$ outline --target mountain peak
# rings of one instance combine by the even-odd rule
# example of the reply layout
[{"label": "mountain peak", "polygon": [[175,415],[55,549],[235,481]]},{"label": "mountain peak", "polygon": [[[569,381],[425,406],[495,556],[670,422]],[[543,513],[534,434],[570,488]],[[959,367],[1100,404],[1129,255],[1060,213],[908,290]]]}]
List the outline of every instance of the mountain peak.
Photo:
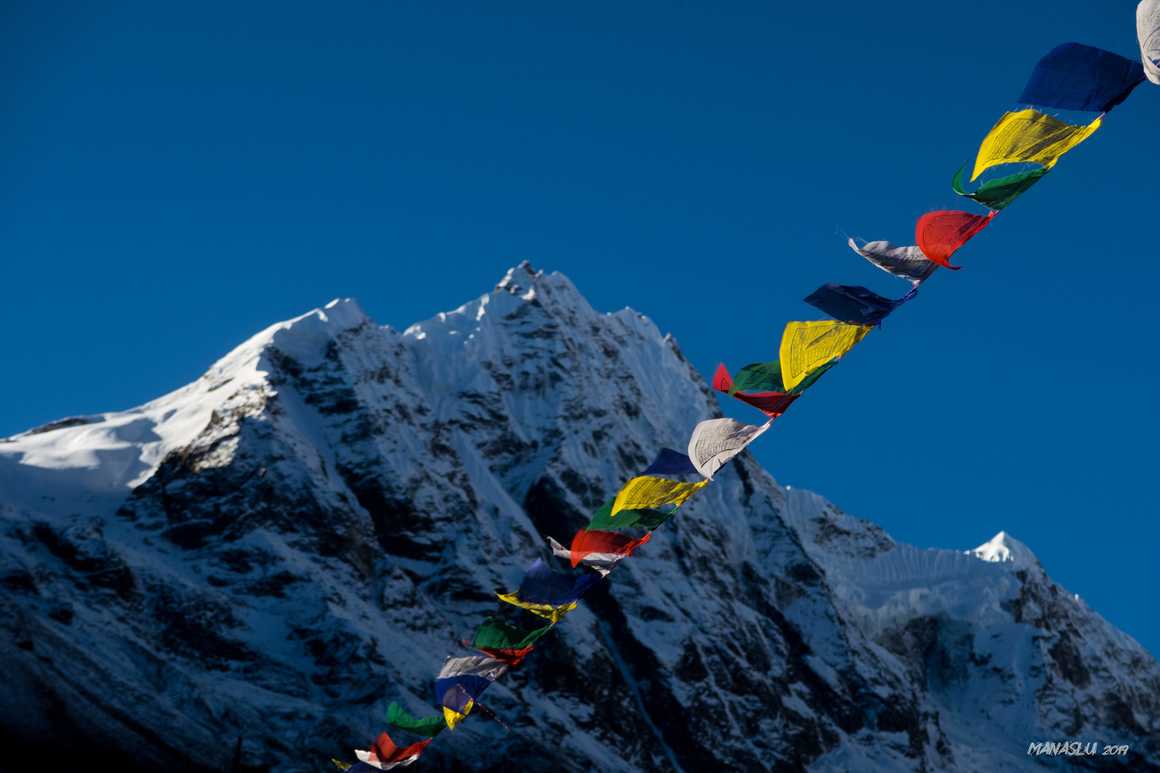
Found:
[{"label": "mountain peak", "polygon": [[1018,566],[1024,566],[1037,563],[1036,557],[1027,546],[1004,531],[1001,531],[990,540],[968,552],[982,560],[995,563],[1013,563]]},{"label": "mountain peak", "polygon": [[523,260],[516,266],[509,269],[497,284],[495,290],[506,290],[512,294],[519,294],[525,287],[519,283],[534,284],[535,280],[543,276],[543,272],[535,269],[529,260]]},{"label": "mountain peak", "polygon": [[[125,750],[145,769],[228,768],[223,740],[242,737],[233,767],[255,770],[329,756],[371,734],[393,700],[420,711],[442,655],[496,608],[492,589],[512,587],[548,537],[565,538],[662,447],[681,448],[692,426],[719,411],[712,392],[650,320],[635,311],[597,312],[562,273],[537,271],[527,262],[514,266],[495,290],[399,333],[372,324],[352,300],[340,299],[259,332],[190,385],[131,410],[66,419],[0,444],[0,664],[14,689],[0,694],[0,731],[18,740],[17,751],[56,749],[63,737],[86,751]],[[554,644],[488,700],[520,729],[518,740],[491,722],[441,737],[433,766],[493,768],[517,758],[539,771],[564,742],[577,755],[576,767],[615,771],[727,769],[1038,770],[1025,739],[1085,736],[1131,744],[1131,769],[1160,769],[1160,667],[1141,648],[1051,582],[1025,546],[1004,533],[969,553],[911,547],[805,491],[787,492],[744,454],[633,559],[554,632]],[[711,696],[689,712],[671,711],[699,694]],[[740,724],[757,703],[772,709]]]},{"label": "mountain peak", "polygon": [[369,319],[357,300],[350,298],[335,298],[326,304],[318,313],[325,319],[343,330],[359,326]]}]

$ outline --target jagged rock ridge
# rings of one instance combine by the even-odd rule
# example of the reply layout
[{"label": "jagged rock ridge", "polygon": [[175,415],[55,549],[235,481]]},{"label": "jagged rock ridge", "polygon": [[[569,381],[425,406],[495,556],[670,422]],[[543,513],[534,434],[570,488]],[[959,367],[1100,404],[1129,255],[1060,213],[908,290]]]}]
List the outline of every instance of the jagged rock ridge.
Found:
[{"label": "jagged rock ridge", "polygon": [[[486,295],[402,332],[374,325],[353,301],[341,300],[257,334],[187,387],[134,410],[63,420],[0,442],[0,529],[4,615],[0,659],[9,678],[0,706],[8,749],[61,754],[73,743],[92,761],[117,760],[123,769],[223,770],[232,763],[237,738],[245,769],[313,770],[372,736],[392,698],[419,710],[430,702],[431,676],[493,605],[495,588],[512,587],[549,535],[566,540],[594,508],[663,446],[682,448],[695,421],[720,414],[713,395],[670,338],[633,310],[597,314],[566,278],[520,265]],[[1160,768],[1160,666],[1138,645],[1049,580],[1027,546],[1003,534],[971,553],[906,547],[812,494],[784,489],[743,454],[487,696],[512,731],[477,718],[440,738],[422,760],[431,769],[634,770],[804,769],[991,770],[1039,767],[1025,752],[1029,741],[1081,738],[1131,744],[1134,769]]]}]

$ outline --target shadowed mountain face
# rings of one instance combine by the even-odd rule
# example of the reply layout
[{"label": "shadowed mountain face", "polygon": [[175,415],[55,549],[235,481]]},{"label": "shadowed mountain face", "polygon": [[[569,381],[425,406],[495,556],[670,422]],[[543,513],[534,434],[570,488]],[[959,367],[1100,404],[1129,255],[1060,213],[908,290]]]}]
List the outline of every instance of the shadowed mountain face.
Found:
[{"label": "shadowed mountain face", "polygon": [[[662,446],[683,448],[696,421],[720,415],[716,400],[671,339],[636,312],[596,313],[563,275],[543,275],[523,263],[486,295],[401,333],[372,324],[352,301],[340,301],[257,334],[187,387],[131,411],[67,419],[0,442],[0,662],[7,677],[0,706],[5,748],[133,770],[318,770],[374,737],[393,699],[419,713],[432,702],[432,676],[495,604],[494,590],[513,588],[550,535],[564,541]],[[913,549],[807,492],[787,491],[744,454],[596,590],[526,661],[488,691],[487,702],[509,728],[476,717],[438,738],[419,764],[431,769],[620,770],[992,770],[1064,763],[1026,755],[1029,742],[1077,739],[1130,744],[1133,769],[1160,769],[1160,667],[1143,649],[1048,579],[1027,546],[1003,534],[972,552]]]}]

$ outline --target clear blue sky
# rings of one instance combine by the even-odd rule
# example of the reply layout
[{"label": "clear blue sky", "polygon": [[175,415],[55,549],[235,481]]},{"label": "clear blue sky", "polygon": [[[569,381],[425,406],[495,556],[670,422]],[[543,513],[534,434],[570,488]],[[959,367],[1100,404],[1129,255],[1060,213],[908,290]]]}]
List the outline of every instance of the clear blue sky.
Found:
[{"label": "clear blue sky", "polygon": [[[799,300],[823,281],[866,284],[884,292],[905,289],[846,250],[844,233],[907,242],[922,211],[957,206],[948,179],[1020,90],[1035,60],[1056,44],[1073,39],[1134,56],[1134,0],[792,3],[507,3],[501,15],[484,3],[390,2],[57,5],[9,0],[0,11],[0,270],[1,435],[62,416],[130,407],[193,380],[216,358],[262,327],[342,296],[355,296],[378,321],[401,327],[484,292],[519,259],[568,274],[599,309],[634,306],[673,333],[701,372],[773,356],[784,321],[818,316]],[[1081,147],[957,256],[965,271],[945,273],[813,390],[759,445],[757,455],[782,482],[811,488],[918,545],[970,548],[1004,529],[1031,545],[1054,577],[1159,654],[1156,387],[1160,88],[1145,84]]]}]

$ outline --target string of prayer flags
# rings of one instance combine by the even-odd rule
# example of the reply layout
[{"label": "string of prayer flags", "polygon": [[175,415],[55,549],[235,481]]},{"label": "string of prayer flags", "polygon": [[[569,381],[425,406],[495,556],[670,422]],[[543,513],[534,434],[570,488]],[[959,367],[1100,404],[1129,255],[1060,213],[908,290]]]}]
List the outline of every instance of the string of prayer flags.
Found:
[{"label": "string of prayer flags", "polygon": [[[401,748],[384,732],[368,750],[357,750],[358,763],[333,762],[348,773],[366,773],[411,764],[444,727],[452,729],[475,710],[503,724],[477,699],[506,669],[518,665],[565,614],[576,608],[580,598],[640,545],[732,459],[762,434],[798,397],[901,304],[910,300],[939,266],[951,268],[950,257],[1006,207],[1043,178],[1064,155],[1100,129],[1103,115],[1122,102],[1145,79],[1160,85],[1160,0],[1142,0],[1137,7],[1137,31],[1142,59],[1140,64],[1108,51],[1076,43],[1058,45],[1037,63],[1021,94],[1020,103],[1031,106],[1003,114],[980,144],[969,181],[978,185],[972,192],[964,184],[965,166],[952,177],[952,191],[991,210],[986,216],[952,210],[925,213],[915,225],[915,246],[896,246],[887,241],[848,241],[850,248],[881,270],[912,283],[909,293],[894,301],[861,286],[825,284],[805,300],[834,319],[787,323],[776,360],[748,364],[734,376],[721,364],[712,378],[712,387],[760,410],[770,419],[762,425],[749,425],[726,418],[703,420],[692,431],[686,454],[664,447],[644,473],[629,480],[616,496],[593,513],[587,528],[576,533],[569,548],[549,538],[551,553],[570,562],[570,571],[555,571],[542,560],[532,563],[516,591],[497,595],[505,603],[476,629],[470,644],[481,654],[447,659],[435,680],[436,701],[443,717],[414,717],[394,702],[388,707],[387,722],[391,729],[423,737],[417,742]],[[1071,125],[1036,108],[1098,112],[1102,114],[1086,125]],[[1009,164],[1025,165],[1013,171],[979,180],[987,170]],[[704,477],[695,481],[672,479],[695,475]]]},{"label": "string of prayer flags", "polygon": [[1106,112],[1123,102],[1144,79],[1141,63],[1102,49],[1073,42],[1063,44],[1052,50],[1037,63],[1018,101],[1039,107],[1063,110]]},{"label": "string of prayer flags", "polygon": [[442,716],[420,717],[414,717],[397,703],[393,702],[388,706],[386,723],[393,727],[404,730],[423,737],[433,737],[443,730],[447,726]]},{"label": "string of prayer flags", "polygon": [[650,466],[643,471],[640,475],[672,475],[676,476],[696,474],[696,469],[689,460],[688,456],[678,451],[668,448],[662,448]]},{"label": "string of prayer flags", "polygon": [[973,192],[966,191],[963,182],[964,168],[960,167],[952,179],[952,189],[957,195],[971,199],[984,206],[997,211],[1005,208],[1023,193],[1034,185],[1048,173],[1048,169],[1041,167],[1028,169],[993,179],[985,181]]},{"label": "string of prayer flags", "polygon": [[897,307],[914,297],[917,292],[915,287],[899,300],[890,300],[864,287],[832,284],[824,284],[803,300],[809,304],[839,321],[851,324],[868,325],[877,325]]},{"label": "string of prayer flags", "polygon": [[609,500],[602,507],[595,511],[587,527],[590,530],[619,530],[633,528],[639,528],[651,530],[655,529],[668,520],[675,514],[675,508],[668,508],[664,510],[654,509],[627,509],[619,511],[614,518],[612,514],[612,508],[615,500]]},{"label": "string of prayer flags", "polygon": [[363,763],[379,770],[388,770],[397,767],[410,765],[418,759],[424,749],[430,744],[432,739],[425,739],[404,747],[398,747],[386,732],[381,732],[369,750],[355,750],[356,757]]},{"label": "string of prayer flags", "polygon": [[696,425],[689,442],[689,456],[699,472],[707,479],[711,480],[718,470],[743,450],[754,440],[766,431],[773,420],[759,426],[743,424],[729,418],[704,420]]},{"label": "string of prayer flags", "polygon": [[1067,123],[1033,109],[1027,109],[1005,113],[984,138],[977,155],[971,180],[976,180],[985,170],[998,165],[1012,163],[1037,163],[1048,169],[1052,168],[1062,156],[1092,135],[1101,125],[1102,117],[1098,117],[1088,125],[1075,125]]},{"label": "string of prayer flags", "polygon": [[792,390],[811,373],[839,359],[862,340],[873,327],[866,325],[854,325],[829,320],[804,322],[796,321],[787,324],[782,337],[779,354],[783,385]]},{"label": "string of prayer flags", "polygon": [[898,247],[885,240],[866,242],[859,246],[855,239],[851,238],[847,241],[851,249],[882,270],[896,277],[907,280],[917,285],[926,280],[939,267],[926,257],[918,246],[910,246]]},{"label": "string of prayer flags", "polygon": [[984,216],[961,211],[943,210],[923,214],[916,223],[916,239],[922,252],[932,261],[950,270],[959,270],[961,266],[952,265],[949,260],[957,250],[991,222],[998,212],[993,211]]},{"label": "string of prayer flags", "polygon": [[640,476],[632,479],[623,487],[614,500],[611,512],[613,519],[621,510],[634,509],[653,509],[666,506],[678,507],[707,484],[707,480],[695,482],[684,482],[649,476]]},{"label": "string of prayer flags", "polygon": [[1151,83],[1160,85],[1160,0],[1142,0],[1137,7],[1137,32],[1140,48],[1144,73],[1147,78]]}]

